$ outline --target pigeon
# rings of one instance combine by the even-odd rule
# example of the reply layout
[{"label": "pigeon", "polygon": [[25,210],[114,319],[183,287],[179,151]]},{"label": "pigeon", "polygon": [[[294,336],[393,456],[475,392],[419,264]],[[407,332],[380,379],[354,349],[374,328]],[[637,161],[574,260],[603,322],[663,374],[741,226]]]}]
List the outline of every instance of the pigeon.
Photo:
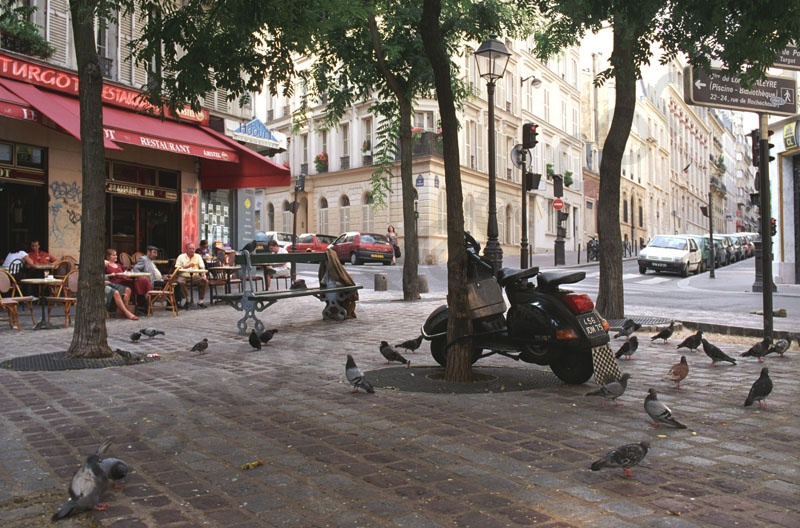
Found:
[{"label": "pigeon", "polygon": [[137,344],[142,334],[139,332],[133,332],[130,336],[131,343],[132,342]]},{"label": "pigeon", "polygon": [[688,376],[689,371],[689,367],[685,356],[681,356],[680,362],[672,366],[670,370],[667,375],[662,379],[672,381],[675,385],[676,389],[680,387],[680,382]]},{"label": "pigeon", "polygon": [[668,327],[662,330],[657,334],[651,337],[651,341],[658,339],[662,339],[664,343],[667,343],[669,339],[672,335],[674,330],[674,321],[671,321]]},{"label": "pigeon", "polygon": [[639,323],[637,323],[631,319],[626,319],[623,323],[621,327],[619,332],[613,338],[625,337],[626,339],[634,332],[640,329],[642,325]]},{"label": "pigeon", "polygon": [[759,406],[766,406],[766,397],[773,391],[773,383],[769,376],[769,369],[765,366],[761,371],[759,378],[754,382],[744,403],[744,406],[751,406],[755,401],[759,401]]},{"label": "pigeon", "polygon": [[710,343],[706,339],[702,339],[702,344],[704,352],[710,357],[712,361],[712,365],[714,365],[719,361],[726,361],[736,365],[736,360],[732,358],[726,354],[720,349],[716,346]]},{"label": "pigeon", "polygon": [[262,350],[262,343],[255,329],[252,329],[248,339],[251,347],[255,350]]},{"label": "pigeon", "polygon": [[348,382],[352,384],[354,388],[351,392],[358,392],[359,388],[363,389],[368,393],[374,393],[374,389],[357,366],[352,356],[347,354],[346,371],[345,371]]},{"label": "pigeon", "polygon": [[790,341],[787,339],[777,339],[768,350],[766,354],[778,353],[781,358],[783,355],[788,349],[790,345]]},{"label": "pigeon", "polygon": [[701,345],[702,335],[703,334],[702,330],[698,330],[696,333],[688,337],[676,347],[679,349],[682,348],[687,348],[692,351],[696,351]]},{"label": "pigeon", "polygon": [[87,457],[83,465],[77,470],[72,479],[68,490],[70,497],[51,518],[52,521],[57,521],[72,515],[93,509],[103,510],[108,506],[98,502],[109,485],[109,478],[100,465],[100,457],[110,445],[110,440],[106,440],[95,452]]},{"label": "pigeon", "polygon": [[151,339],[158,335],[165,335],[165,332],[158,330],[154,328],[149,327],[144,329],[140,330],[140,333],[147,336]]},{"label": "pigeon", "polygon": [[615,406],[622,405],[615,400],[625,392],[627,385],[627,380],[631,377],[628,373],[624,373],[619,380],[609,382],[604,385],[598,390],[587,393],[586,396],[599,396],[603,398],[603,406],[605,403],[605,399],[609,399],[613,401]]},{"label": "pigeon", "polygon": [[768,354],[772,340],[770,337],[766,337],[766,338],[759,342],[755,344],[748,350],[740,355],[740,357],[756,357],[759,363],[764,361],[763,357]]},{"label": "pigeon", "polygon": [[644,402],[644,408],[648,415],[654,420],[653,427],[659,427],[660,424],[678,429],[684,429],[687,427],[674,419],[671,411],[665,404],[658,400],[656,389],[650,388]]},{"label": "pigeon", "polygon": [[417,338],[405,341],[399,344],[395,345],[395,348],[399,348],[404,349],[409,352],[415,352],[419,348],[421,344],[423,339],[423,335],[419,335]]},{"label": "pigeon", "polygon": [[131,352],[124,350],[120,349],[116,349],[115,353],[122,357],[127,365],[138,363],[145,361],[146,355],[142,353],[136,352]]},{"label": "pigeon", "polygon": [[598,471],[604,468],[616,468],[623,467],[625,477],[634,477],[630,468],[639,464],[645,457],[648,452],[650,445],[650,441],[643,441],[637,444],[633,443],[624,445],[609,452],[602,458],[594,462],[589,468],[593,471]]},{"label": "pigeon", "polygon": [[191,350],[192,352],[196,351],[200,354],[205,354],[206,351],[208,347],[208,340],[207,338],[203,338],[203,340],[197,343],[193,346]]},{"label": "pigeon", "polygon": [[278,333],[278,329],[272,329],[270,330],[266,330],[262,333],[261,333],[259,337],[260,341],[264,344],[268,344],[269,342],[273,337],[275,333]]},{"label": "pigeon", "polygon": [[380,347],[380,351],[384,358],[386,358],[389,363],[396,361],[405,364],[407,368],[410,367],[410,361],[403,357],[396,349],[389,345],[387,341],[381,341]]},{"label": "pigeon", "polygon": [[117,484],[117,482],[127,477],[129,469],[128,465],[121,459],[113,457],[110,457],[99,460],[99,466],[110,480],[114,483],[114,487],[117,488],[122,487]]},{"label": "pigeon", "polygon": [[632,359],[632,355],[635,353],[638,348],[638,338],[635,336],[631,336],[628,341],[625,342],[616,353],[615,357],[619,359],[624,355],[628,360]]}]

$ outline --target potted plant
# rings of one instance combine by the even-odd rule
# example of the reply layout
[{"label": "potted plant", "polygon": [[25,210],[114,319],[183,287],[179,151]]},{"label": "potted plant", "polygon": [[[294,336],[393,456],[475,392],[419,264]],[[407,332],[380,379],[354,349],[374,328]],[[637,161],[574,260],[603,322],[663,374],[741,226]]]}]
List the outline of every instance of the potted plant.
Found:
[{"label": "potted plant", "polygon": [[0,47],[23,54],[47,59],[56,51],[39,32],[38,26],[28,21],[36,7],[24,6],[12,7],[13,2],[7,1],[0,1],[1,10],[0,8]]},{"label": "potted plant", "polygon": [[573,179],[573,172],[568,170],[569,171],[565,171],[563,177],[563,181],[565,186],[570,187],[572,184],[574,180]]},{"label": "potted plant", "polygon": [[323,151],[315,156],[314,161],[315,167],[317,172],[327,172],[328,168],[328,155],[326,151]]},{"label": "potted plant", "polygon": [[554,167],[552,163],[547,163],[546,166],[546,172],[548,176],[552,176],[555,175]]},{"label": "potted plant", "polygon": [[362,145],[362,153],[368,153],[371,149],[371,143],[369,139],[365,139]]}]

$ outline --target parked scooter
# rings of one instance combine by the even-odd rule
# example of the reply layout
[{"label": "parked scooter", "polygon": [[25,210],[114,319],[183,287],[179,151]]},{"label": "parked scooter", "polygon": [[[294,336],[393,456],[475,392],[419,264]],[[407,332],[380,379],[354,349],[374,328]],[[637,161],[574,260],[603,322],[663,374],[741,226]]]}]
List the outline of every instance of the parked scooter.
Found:
[{"label": "parked scooter", "polygon": [[587,261],[599,261],[599,254],[600,250],[599,246],[599,242],[596,236],[591,236],[589,241],[587,243]]},{"label": "parked scooter", "polygon": [[[538,266],[521,270],[509,268],[500,269],[495,280],[491,264],[479,256],[480,246],[471,235],[465,234],[468,259],[468,299],[473,328],[472,343],[472,362],[497,353],[516,360],[549,366],[557,377],[568,384],[581,384],[589,380],[594,372],[593,353],[600,353],[613,362],[613,354],[609,346],[608,323],[594,309],[594,304],[589,296],[560,289],[561,285],[577,283],[585,278],[585,272],[539,272]],[[449,310],[447,305],[442,305],[430,314],[422,328],[422,336],[431,342],[432,357],[442,366],[446,365],[448,348],[447,333]],[[511,305],[507,313],[503,293],[503,288]],[[537,276],[536,286],[527,280]]]}]

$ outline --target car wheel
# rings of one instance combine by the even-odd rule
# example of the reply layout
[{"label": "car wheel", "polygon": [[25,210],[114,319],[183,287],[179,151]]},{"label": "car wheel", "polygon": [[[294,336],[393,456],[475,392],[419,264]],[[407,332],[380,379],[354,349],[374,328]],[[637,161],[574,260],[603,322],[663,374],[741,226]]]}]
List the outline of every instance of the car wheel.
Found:
[{"label": "car wheel", "polygon": [[350,263],[353,265],[359,265],[362,263],[361,262],[354,251],[350,256]]},{"label": "car wheel", "polygon": [[562,354],[558,359],[550,364],[550,368],[557,377],[565,383],[572,385],[577,385],[582,384],[590,379],[594,371],[591,353],[574,352],[572,353]]},{"label": "car wheel", "polygon": [[647,267],[645,266],[641,266],[640,264],[639,269],[639,273],[644,275],[645,273],[646,275]]},{"label": "car wheel", "polygon": [[687,263],[683,265],[680,272],[681,277],[688,277],[689,274],[689,270],[688,263]]}]

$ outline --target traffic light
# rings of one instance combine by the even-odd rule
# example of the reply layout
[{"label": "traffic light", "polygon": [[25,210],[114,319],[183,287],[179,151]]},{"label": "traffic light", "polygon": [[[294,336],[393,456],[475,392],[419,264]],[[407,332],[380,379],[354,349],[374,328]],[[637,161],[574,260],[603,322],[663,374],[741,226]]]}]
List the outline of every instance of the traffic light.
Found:
[{"label": "traffic light", "polygon": [[537,173],[525,172],[525,187],[527,191],[532,191],[538,189],[540,183],[541,177],[541,173]]},{"label": "traffic light", "polygon": [[562,210],[557,211],[557,217],[558,223],[561,223],[566,222],[569,216],[569,212],[566,212]]},{"label": "traffic light", "polygon": [[769,143],[769,139],[774,133],[774,131],[770,130],[768,130],[767,146],[767,150],[768,160],[770,162],[775,160],[775,157],[771,155],[770,154],[771,149],[774,148],[775,144]]},{"label": "traffic light", "polygon": [[709,216],[708,211],[708,207],[704,205],[699,207],[702,209],[701,210],[702,213],[704,217],[708,217]]},{"label": "traffic light", "polygon": [[523,125],[522,144],[522,149],[530,149],[535,147],[538,143],[537,134],[538,136],[538,125],[534,123],[526,123]]},{"label": "traffic light", "polygon": [[563,179],[561,175],[555,174],[557,175],[553,175],[553,191],[554,197],[559,197],[557,198],[563,197]]},{"label": "traffic light", "polygon": [[754,167],[758,167],[760,162],[760,149],[759,130],[754,128],[749,134],[751,142],[752,150],[751,148],[752,160],[752,164]]},{"label": "traffic light", "polygon": [[775,236],[777,233],[777,222],[775,218],[771,218],[770,221],[770,230],[771,236]]}]

